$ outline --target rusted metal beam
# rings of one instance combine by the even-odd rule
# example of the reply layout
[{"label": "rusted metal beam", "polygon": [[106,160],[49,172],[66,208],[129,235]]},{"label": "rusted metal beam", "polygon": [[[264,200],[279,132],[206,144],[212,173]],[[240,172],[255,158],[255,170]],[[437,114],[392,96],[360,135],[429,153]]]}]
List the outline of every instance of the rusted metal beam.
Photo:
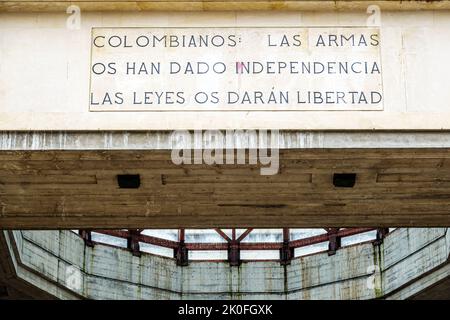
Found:
[{"label": "rusted metal beam", "polygon": [[105,230],[102,229],[98,230],[92,230],[93,232],[118,237],[127,239],[129,235],[129,231],[127,230]]},{"label": "rusted metal beam", "polygon": [[188,250],[202,251],[207,251],[212,250],[210,251],[219,250],[227,250],[228,248],[228,243],[186,243],[186,248],[187,246]]},{"label": "rusted metal beam", "polygon": [[[174,249],[178,247],[178,242],[176,241],[169,240],[151,236],[147,235],[139,234],[138,238],[140,242],[151,244],[155,245]],[[129,235],[128,231],[120,230],[95,230],[95,232],[104,234],[118,237],[127,239]]]},{"label": "rusted metal beam", "polygon": [[240,248],[239,241],[235,240],[232,240],[232,241],[228,243],[228,259],[230,266],[238,266],[241,264],[240,253]]},{"label": "rusted metal beam", "polygon": [[213,229],[224,239],[228,242],[232,241],[231,240],[226,233],[221,230],[222,229],[217,228]]},{"label": "rusted metal beam", "polygon": [[188,250],[185,243],[185,231],[183,228],[179,229],[178,238],[179,241],[176,249],[174,249],[174,256],[176,260],[176,264],[179,266],[187,266],[189,262],[188,257]]},{"label": "rusted metal beam", "polygon": [[280,250],[280,264],[283,265],[290,265],[291,261],[294,256],[294,248],[289,247],[290,237],[290,229],[288,228],[283,228],[283,240],[282,247]]},{"label": "rusted metal beam", "polygon": [[[232,240],[221,230],[217,229],[226,236],[220,235],[227,240],[227,243],[184,243],[185,250],[196,250],[200,251],[211,250],[229,250],[229,244]],[[256,243],[242,243],[238,240],[242,238],[243,234],[236,241],[240,250],[282,250],[286,245],[285,241],[286,237],[283,238],[283,242],[279,243],[260,242]],[[139,234],[134,236],[136,236],[139,242],[141,242],[177,250],[179,247],[179,241],[174,241],[146,235]],[[295,248],[302,247],[327,241],[329,240],[329,234],[324,234],[303,239],[288,241],[288,246],[291,254]],[[350,228],[337,231],[336,236],[341,238],[369,231],[376,230],[376,228]],[[92,230],[95,232],[122,238],[127,239],[131,236],[128,231],[120,230]],[[179,239],[181,239],[180,234],[179,235]]]},{"label": "rusted metal beam", "polygon": [[[322,242],[328,241],[328,234],[324,234],[320,235],[307,238],[290,241],[289,247],[296,248],[307,246],[312,244],[316,244]],[[342,238],[348,236],[375,230],[377,228],[350,228],[346,229],[342,229],[338,231],[337,235]]]},{"label": "rusted metal beam", "polygon": [[[186,245],[189,250],[197,250],[201,251],[210,250],[228,250],[228,243],[187,243]],[[282,243],[240,243],[240,248],[243,250],[278,250],[282,247]]]},{"label": "rusted metal beam", "polygon": [[378,245],[382,244],[384,239],[389,232],[389,228],[379,228],[377,229],[376,240],[374,241],[374,245]]},{"label": "rusted metal beam", "polygon": [[237,240],[240,242],[246,238],[253,230],[253,228],[248,228],[245,232],[240,235]]},{"label": "rusted metal beam", "polygon": [[227,12],[234,11],[252,11],[271,12],[280,11],[301,12],[314,10],[316,12],[365,12],[369,4],[375,5],[383,12],[393,11],[450,10],[450,0],[424,0],[420,1],[390,0],[336,0],[330,1],[318,0],[248,0],[244,1],[214,0],[193,0],[189,1],[169,0],[146,0],[132,1],[128,0],[108,1],[94,0],[90,1],[78,0],[1,0],[0,5],[0,12],[23,13],[49,12],[56,13],[65,13],[68,5],[77,5],[82,12],[148,12],[152,11],[161,12],[198,12],[207,11],[212,12],[223,11]]},{"label": "rusted metal beam", "polygon": [[341,238],[338,234],[339,228],[330,228],[327,235],[328,235],[328,239],[329,243],[328,248],[328,255],[330,256],[335,254],[337,250],[341,247]]},{"label": "rusted metal beam", "polygon": [[140,235],[138,239],[142,242],[151,244],[164,247],[175,249],[178,245],[178,242],[170,240],[160,238],[146,235]]}]

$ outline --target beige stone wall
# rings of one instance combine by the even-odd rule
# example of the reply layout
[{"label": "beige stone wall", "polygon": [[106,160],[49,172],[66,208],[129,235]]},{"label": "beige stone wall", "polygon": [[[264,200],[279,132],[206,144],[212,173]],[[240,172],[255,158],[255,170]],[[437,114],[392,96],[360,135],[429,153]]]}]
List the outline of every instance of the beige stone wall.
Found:
[{"label": "beige stone wall", "polygon": [[448,264],[449,248],[447,244],[450,237],[447,228],[400,228],[388,235],[381,246],[374,246],[370,243],[355,245],[339,249],[333,257],[324,252],[293,259],[290,266],[282,266],[277,262],[245,262],[239,267],[231,267],[225,262],[200,261],[192,262],[186,267],[178,267],[173,259],[143,253],[141,257],[135,257],[127,250],[99,244],[92,248],[84,246],[83,241],[71,231],[27,231],[1,232],[10,244],[10,251],[16,262],[15,266],[18,277],[62,299],[86,298],[95,299],[361,299],[385,298],[402,299],[408,298],[450,275],[450,269]]},{"label": "beige stone wall", "polygon": [[378,6],[384,10],[444,10],[450,8],[450,1],[446,0],[430,1],[413,0],[409,1],[395,0],[289,0],[238,0],[234,1],[230,0],[132,0],[110,1],[106,0],[88,1],[79,1],[61,0],[57,1],[39,0],[0,0],[0,11],[15,12],[21,12],[25,11],[36,12],[58,12],[65,11],[68,4],[75,4],[87,11],[202,11],[222,11],[245,10],[279,10],[283,11],[298,10],[320,11],[339,10],[365,10],[369,4]]}]

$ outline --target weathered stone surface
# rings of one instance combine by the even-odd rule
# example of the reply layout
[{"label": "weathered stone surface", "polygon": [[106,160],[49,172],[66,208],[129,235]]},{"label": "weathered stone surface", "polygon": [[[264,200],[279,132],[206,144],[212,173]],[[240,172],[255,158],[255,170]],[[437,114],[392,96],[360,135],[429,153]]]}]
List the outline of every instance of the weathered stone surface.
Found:
[{"label": "weathered stone surface", "polygon": [[[81,239],[69,231],[14,231],[12,245],[16,247],[19,255],[15,256],[11,246],[9,253],[12,258],[18,259],[16,270],[18,277],[60,298],[84,297],[94,299],[299,299],[370,299],[382,297],[396,299],[408,298],[450,276],[448,265],[448,228],[427,229],[398,229],[388,235],[381,247],[368,243],[341,248],[333,257],[324,252],[293,259],[291,266],[282,266],[277,262],[245,262],[239,267],[231,267],[225,262],[192,262],[186,267],[177,267],[174,260],[145,253],[139,258],[134,256],[127,250],[98,244],[93,248],[85,247]],[[6,230],[1,236],[12,241]]]}]

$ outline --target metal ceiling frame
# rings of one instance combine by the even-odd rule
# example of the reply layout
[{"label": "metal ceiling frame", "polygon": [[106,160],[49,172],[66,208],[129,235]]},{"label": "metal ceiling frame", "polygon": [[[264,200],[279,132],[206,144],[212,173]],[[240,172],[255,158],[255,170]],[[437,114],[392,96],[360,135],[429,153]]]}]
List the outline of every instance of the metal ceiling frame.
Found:
[{"label": "metal ceiling frame", "polygon": [[113,230],[98,229],[94,230],[79,230],[79,235],[84,240],[86,245],[92,247],[96,242],[92,240],[92,232],[120,238],[127,240],[127,248],[131,251],[134,256],[140,256],[141,252],[139,243],[145,243],[175,250],[174,251],[174,257],[177,261],[177,265],[184,266],[189,264],[188,251],[217,251],[226,250],[228,253],[228,261],[231,266],[239,266],[242,261],[240,257],[241,250],[280,250],[280,259],[275,259],[283,265],[288,265],[294,257],[294,249],[324,242],[328,242],[328,255],[334,255],[341,246],[341,238],[376,230],[378,235],[373,242],[377,244],[381,243],[383,239],[389,232],[389,228],[325,228],[326,233],[301,239],[293,240],[290,239],[290,228],[283,228],[283,242],[242,242],[254,229],[250,228],[246,229],[238,238],[236,234],[236,228],[231,228],[231,238],[220,228],[214,229],[226,242],[205,242],[185,243],[185,229],[181,227],[178,231],[178,241],[170,240],[143,234],[142,233],[143,229]]}]

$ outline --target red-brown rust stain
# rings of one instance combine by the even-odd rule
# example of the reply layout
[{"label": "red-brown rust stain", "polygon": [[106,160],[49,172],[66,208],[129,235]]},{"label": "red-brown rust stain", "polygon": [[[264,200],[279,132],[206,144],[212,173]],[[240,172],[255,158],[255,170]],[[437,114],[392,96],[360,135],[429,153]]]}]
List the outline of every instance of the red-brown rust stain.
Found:
[{"label": "red-brown rust stain", "polygon": [[279,1],[275,2],[270,2],[270,4],[269,6],[271,10],[282,10],[287,8],[288,7],[286,2],[284,1]]},{"label": "red-brown rust stain", "polygon": [[302,281],[301,285],[302,293],[303,294],[302,299],[309,300],[311,299],[310,288],[309,290],[310,279],[310,275],[311,277],[307,263],[302,259],[300,264],[301,266],[301,277]]}]

